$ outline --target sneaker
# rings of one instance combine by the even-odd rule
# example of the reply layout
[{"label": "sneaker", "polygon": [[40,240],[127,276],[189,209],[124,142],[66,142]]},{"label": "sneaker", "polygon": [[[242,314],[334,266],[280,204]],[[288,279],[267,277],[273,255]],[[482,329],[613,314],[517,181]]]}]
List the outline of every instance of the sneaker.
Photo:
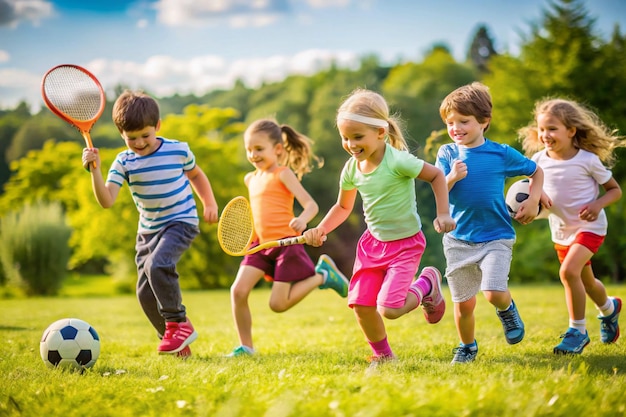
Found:
[{"label": "sneaker", "polygon": [[525,333],[524,324],[520,317],[514,301],[512,301],[510,308],[504,311],[500,311],[496,310],[498,316],[502,324],[507,343],[514,344],[521,342],[523,340]]},{"label": "sneaker", "polygon": [[604,343],[611,343],[616,342],[620,335],[618,320],[622,305],[622,302],[620,298],[614,297],[612,300],[614,307],[614,312],[609,316],[603,317],[605,316],[599,315],[597,318],[601,320],[600,327],[601,341]]},{"label": "sneaker", "polygon": [[186,359],[192,355],[191,350],[189,346],[185,346],[184,348],[175,354],[175,356],[180,358],[182,359]]},{"label": "sneaker", "polygon": [[553,352],[556,354],[580,354],[583,350],[590,342],[587,330],[584,335],[576,329],[572,328],[568,328],[565,334],[561,335],[562,340],[560,344],[553,348]]},{"label": "sneaker", "polygon": [[471,347],[461,344],[457,347],[453,349],[454,356],[451,362],[452,365],[462,363],[467,363],[472,362],[476,359],[478,351],[478,346],[476,342],[476,345]]},{"label": "sneaker", "polygon": [[441,289],[442,276],[439,270],[434,267],[430,266],[424,268],[420,276],[429,280],[431,284],[431,290],[429,294],[424,296],[421,303],[424,316],[427,322],[431,324],[438,323],[442,318],[445,312],[446,306],[445,301]]},{"label": "sneaker", "polygon": [[367,358],[369,364],[368,369],[374,369],[383,364],[391,362],[395,362],[397,360],[396,356],[392,355],[393,356],[385,356],[387,355],[381,356],[373,355]]},{"label": "sneaker", "polygon": [[173,354],[181,351],[190,344],[197,339],[197,333],[194,329],[188,317],[185,322],[166,322],[166,328],[165,333],[158,348],[159,354]]},{"label": "sneaker", "polygon": [[237,347],[229,354],[225,355],[225,357],[236,357],[251,356],[254,354],[254,350],[246,346],[241,345]]},{"label": "sneaker", "polygon": [[322,254],[319,258],[318,262],[315,268],[316,272],[321,274],[325,277],[323,284],[318,287],[321,289],[325,289],[329,288],[334,290],[342,297],[347,297],[349,284],[349,280],[345,277],[337,267],[332,259],[327,254]]}]

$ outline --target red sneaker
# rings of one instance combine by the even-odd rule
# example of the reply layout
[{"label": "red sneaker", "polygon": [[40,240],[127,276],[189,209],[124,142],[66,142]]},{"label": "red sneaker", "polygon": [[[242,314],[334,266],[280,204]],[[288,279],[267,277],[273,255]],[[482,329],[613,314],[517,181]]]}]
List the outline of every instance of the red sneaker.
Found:
[{"label": "red sneaker", "polygon": [[182,359],[186,359],[192,355],[191,350],[189,346],[188,345],[174,355]]},{"label": "red sneaker", "polygon": [[172,354],[180,352],[197,338],[197,333],[194,329],[188,317],[185,322],[166,322],[166,328],[165,333],[157,350],[158,350],[159,354]]}]

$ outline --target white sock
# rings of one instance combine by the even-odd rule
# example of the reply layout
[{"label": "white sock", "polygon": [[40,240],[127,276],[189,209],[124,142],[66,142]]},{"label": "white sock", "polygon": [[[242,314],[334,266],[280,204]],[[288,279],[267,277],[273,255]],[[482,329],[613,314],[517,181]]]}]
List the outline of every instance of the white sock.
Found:
[{"label": "white sock", "polygon": [[614,306],[613,299],[609,296],[606,302],[603,306],[596,306],[596,307],[601,314],[602,316],[606,317],[611,315],[614,311]]},{"label": "white sock", "polygon": [[569,323],[569,327],[576,329],[581,332],[582,335],[586,334],[586,319],[578,320],[571,320],[570,318]]}]

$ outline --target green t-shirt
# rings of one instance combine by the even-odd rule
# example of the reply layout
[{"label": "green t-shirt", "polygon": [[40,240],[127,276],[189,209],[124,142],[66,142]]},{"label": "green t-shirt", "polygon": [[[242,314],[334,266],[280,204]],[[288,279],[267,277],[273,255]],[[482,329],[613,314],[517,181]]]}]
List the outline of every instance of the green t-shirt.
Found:
[{"label": "green t-shirt", "polygon": [[415,187],[415,179],[423,168],[425,162],[406,151],[400,151],[387,144],[383,159],[380,164],[373,172],[365,174],[359,171],[356,159],[352,158],[346,162],[340,177],[340,187],[344,190],[357,189],[362,198],[365,221],[370,232],[375,238],[381,241],[391,241],[413,236],[421,230],[421,221],[417,211]]}]

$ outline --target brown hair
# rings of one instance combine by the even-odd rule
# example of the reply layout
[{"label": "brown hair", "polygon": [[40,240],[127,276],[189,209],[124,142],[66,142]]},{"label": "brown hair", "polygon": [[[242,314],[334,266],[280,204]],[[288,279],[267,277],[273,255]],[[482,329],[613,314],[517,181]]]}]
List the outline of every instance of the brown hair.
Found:
[{"label": "brown hair", "polygon": [[578,149],[583,149],[597,155],[608,167],[612,167],[615,161],[615,149],[619,147],[626,147],[626,142],[623,136],[618,135],[617,129],[609,129],[591,109],[575,101],[559,98],[546,98],[536,103],[533,113],[533,119],[529,125],[518,130],[518,135],[522,143],[523,148],[527,155],[531,155],[545,147],[539,137],[537,127],[537,116],[545,113],[550,114],[560,120],[566,128],[575,128],[576,131],[572,139],[573,146]]},{"label": "brown hair", "polygon": [[[439,109],[441,118],[445,123],[449,113],[454,111],[466,116],[474,116],[478,122],[482,124],[491,119],[492,115],[492,102],[488,87],[480,82],[473,82],[473,83],[457,88],[446,96],[442,102]],[[489,122],[484,130],[486,132],[491,124]]]},{"label": "brown hair", "polygon": [[259,119],[250,124],[246,131],[249,134],[257,133],[261,132],[267,134],[273,144],[281,143],[286,151],[279,156],[279,163],[292,169],[295,174],[300,179],[307,173],[311,172],[313,166],[312,161],[315,161],[318,167],[323,166],[323,160],[315,155],[312,150],[311,146],[313,142],[306,136],[297,131],[290,126],[285,124],[279,125],[275,120],[269,119]]},{"label": "brown hair", "polygon": [[127,131],[136,131],[141,130],[148,126],[152,126],[156,127],[160,118],[160,113],[158,104],[155,99],[140,91],[134,92],[126,89],[117,99],[114,104],[112,112],[113,121],[120,132]]},{"label": "brown hair", "polygon": [[394,115],[390,115],[388,105],[384,98],[379,94],[370,90],[362,89],[355,89],[343,102],[338,109],[337,113],[347,112],[382,120],[387,121],[389,125],[387,134],[391,145],[397,149],[404,150],[408,150],[408,146],[400,127],[400,120]]}]

